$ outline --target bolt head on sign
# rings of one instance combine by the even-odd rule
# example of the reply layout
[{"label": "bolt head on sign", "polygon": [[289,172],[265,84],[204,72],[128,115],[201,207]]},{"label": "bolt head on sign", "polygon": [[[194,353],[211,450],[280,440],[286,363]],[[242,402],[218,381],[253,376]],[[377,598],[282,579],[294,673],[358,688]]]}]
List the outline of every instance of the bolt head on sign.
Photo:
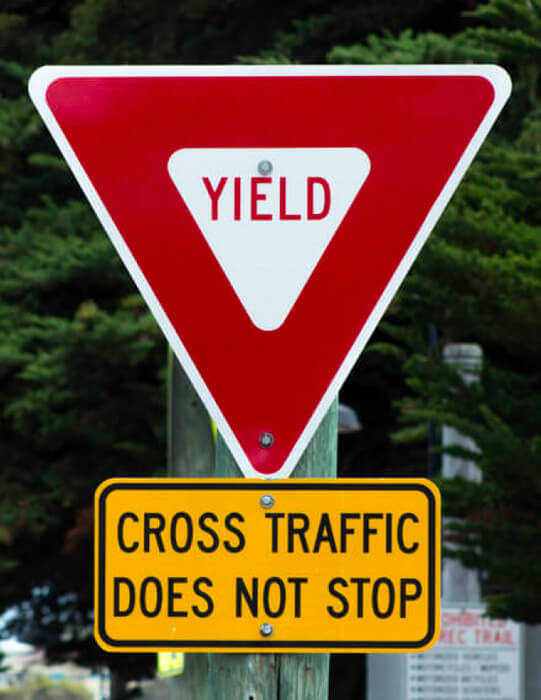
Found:
[{"label": "bolt head on sign", "polygon": [[499,66],[42,67],[32,75],[29,88],[31,97],[92,206],[245,475],[277,478],[290,474],[511,93],[509,77]]}]

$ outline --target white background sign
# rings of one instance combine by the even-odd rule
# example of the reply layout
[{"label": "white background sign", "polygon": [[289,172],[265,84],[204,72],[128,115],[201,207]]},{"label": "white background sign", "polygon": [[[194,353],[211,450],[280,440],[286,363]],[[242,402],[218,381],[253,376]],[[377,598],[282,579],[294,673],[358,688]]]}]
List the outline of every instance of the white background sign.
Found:
[{"label": "white background sign", "polygon": [[509,620],[496,620],[485,618],[481,607],[442,608],[440,640],[426,653],[408,655],[407,672],[407,700],[521,700],[521,626]]}]

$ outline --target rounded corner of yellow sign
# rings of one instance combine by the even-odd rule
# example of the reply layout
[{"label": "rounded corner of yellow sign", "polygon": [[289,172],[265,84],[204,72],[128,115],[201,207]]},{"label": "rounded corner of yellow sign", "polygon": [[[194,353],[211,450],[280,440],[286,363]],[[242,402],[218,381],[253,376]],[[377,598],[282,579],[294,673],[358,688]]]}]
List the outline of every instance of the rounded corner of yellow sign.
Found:
[{"label": "rounded corner of yellow sign", "polygon": [[110,653],[115,653],[127,651],[125,649],[117,647],[104,640],[100,633],[98,622],[96,619],[94,626],[94,639],[98,646],[104,651]]},{"label": "rounded corner of yellow sign", "polygon": [[439,488],[436,483],[432,480],[427,478],[416,478],[415,482],[419,484],[419,486],[428,490],[434,498],[436,502],[437,509],[441,508],[441,494]]},{"label": "rounded corner of yellow sign", "polygon": [[94,494],[94,501],[97,508],[98,505],[102,497],[106,497],[111,489],[118,485],[126,482],[126,480],[121,478],[110,478],[101,482],[96,488]]},{"label": "rounded corner of yellow sign", "polygon": [[411,653],[423,653],[429,650],[436,644],[439,639],[440,633],[440,624],[439,605],[438,603],[435,618],[435,622],[434,629],[431,635],[425,640],[423,644],[415,648],[410,650]]}]

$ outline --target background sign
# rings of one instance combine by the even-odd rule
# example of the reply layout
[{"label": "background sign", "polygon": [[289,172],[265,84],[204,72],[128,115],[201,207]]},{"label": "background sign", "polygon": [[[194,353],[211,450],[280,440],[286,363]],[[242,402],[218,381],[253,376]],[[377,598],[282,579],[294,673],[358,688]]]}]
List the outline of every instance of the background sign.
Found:
[{"label": "background sign", "polygon": [[292,480],[265,483],[260,480],[130,480],[105,481],[96,492],[96,639],[108,651],[210,650],[233,651],[417,651],[430,647],[439,633],[440,503],[437,488],[427,480]]},{"label": "background sign", "polygon": [[157,674],[159,678],[168,678],[180,675],[184,672],[184,652],[157,652]]},{"label": "background sign", "polygon": [[521,696],[521,625],[510,620],[484,618],[484,607],[468,605],[464,607],[444,607],[441,612],[441,632],[439,640],[429,652],[421,655],[413,654],[407,656],[407,700],[457,700],[464,698],[499,700],[518,700]]}]

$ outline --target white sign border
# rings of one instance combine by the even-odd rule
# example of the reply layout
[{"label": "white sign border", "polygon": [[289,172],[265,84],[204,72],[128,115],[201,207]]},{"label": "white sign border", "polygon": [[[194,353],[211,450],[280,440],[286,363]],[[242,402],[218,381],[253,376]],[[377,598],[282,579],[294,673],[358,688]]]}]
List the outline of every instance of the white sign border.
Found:
[{"label": "white sign border", "polygon": [[[37,109],[105,230],[154,316],[161,329],[217,426],[245,477],[279,479],[290,475],[388,306],[490,130],[511,92],[511,81],[506,71],[499,66],[487,65],[436,65],[368,66],[358,65],[312,66],[300,65],[264,66],[43,66],[33,73],[29,82],[29,94]],[[278,77],[318,76],[323,77],[346,76],[482,76],[492,84],[495,94],[494,101],[458,162],[363,327],[286,460],[279,470],[269,475],[256,471],[238,441],[142,272],[46,102],[46,92],[51,83],[60,78],[75,77]]]}]

